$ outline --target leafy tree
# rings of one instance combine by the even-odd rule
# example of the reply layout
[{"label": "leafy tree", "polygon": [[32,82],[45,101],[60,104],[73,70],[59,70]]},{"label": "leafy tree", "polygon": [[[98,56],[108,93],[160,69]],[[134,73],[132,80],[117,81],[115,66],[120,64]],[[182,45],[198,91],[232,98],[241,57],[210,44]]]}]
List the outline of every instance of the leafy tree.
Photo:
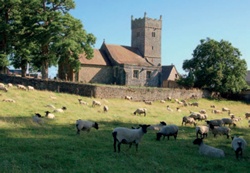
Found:
[{"label": "leafy tree", "polygon": [[[185,60],[183,64],[183,69],[191,76],[193,76],[193,81],[191,83],[193,82],[194,87],[210,89],[212,91],[219,92],[225,94],[237,93],[241,91],[247,87],[245,79],[247,72],[247,65],[245,60],[240,59],[241,54],[239,50],[233,47],[232,44],[227,41],[222,40],[219,42],[209,38],[200,41],[200,43],[193,52],[193,58],[189,60]],[[191,77],[186,79],[188,80],[192,79]]]}]

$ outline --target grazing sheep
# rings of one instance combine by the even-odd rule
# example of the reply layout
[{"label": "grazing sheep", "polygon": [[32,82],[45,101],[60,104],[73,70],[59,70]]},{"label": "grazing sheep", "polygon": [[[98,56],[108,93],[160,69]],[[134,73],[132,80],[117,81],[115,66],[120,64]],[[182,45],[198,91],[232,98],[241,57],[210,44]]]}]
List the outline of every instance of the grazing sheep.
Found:
[{"label": "grazing sheep", "polygon": [[1,101],[6,102],[10,102],[15,103],[16,101],[12,99],[4,99]]},{"label": "grazing sheep", "polygon": [[169,96],[168,98],[167,96],[167,100],[170,101],[173,99]]},{"label": "grazing sheep", "polygon": [[45,116],[46,117],[50,119],[54,119],[55,117],[55,115],[48,111],[44,112],[46,113]]},{"label": "grazing sheep", "polygon": [[194,118],[190,117],[184,116],[182,120],[182,126],[184,122],[186,127],[186,124],[194,124],[194,126],[196,126],[196,122]]},{"label": "grazing sheep", "polygon": [[129,144],[129,148],[131,148],[132,144],[135,143],[136,147],[136,151],[138,151],[138,146],[144,134],[147,133],[147,128],[151,125],[147,125],[143,124],[145,125],[138,125],[141,127],[138,129],[131,129],[124,127],[117,127],[113,130],[112,134],[114,141],[113,145],[114,149],[114,152],[116,152],[116,144],[118,141],[118,152],[120,152],[121,143],[122,144]]},{"label": "grazing sheep", "polygon": [[125,96],[125,99],[128,100],[132,100],[133,99],[132,96]]},{"label": "grazing sheep", "polygon": [[215,108],[215,105],[210,105],[210,108]]},{"label": "grazing sheep", "polygon": [[213,135],[214,135],[215,138],[217,134],[222,135],[226,135],[228,139],[230,134],[231,129],[227,127],[215,127],[214,125],[210,124],[209,125],[209,126]]},{"label": "grazing sheep", "polygon": [[235,122],[241,121],[243,119],[241,117],[235,118],[237,117],[231,117],[232,121]]},{"label": "grazing sheep", "polygon": [[8,92],[8,90],[5,86],[1,86],[0,84],[0,90],[7,92]]},{"label": "grazing sheep", "polygon": [[199,113],[204,114],[206,114],[206,110],[204,109],[203,109],[199,111]]},{"label": "grazing sheep", "polygon": [[101,102],[94,100],[93,99],[92,106],[92,107],[99,106],[101,106]]},{"label": "grazing sheep", "polygon": [[221,114],[223,112],[220,110],[212,110],[212,113],[217,114]]},{"label": "grazing sheep", "polygon": [[242,158],[243,153],[243,150],[246,148],[247,144],[247,143],[243,138],[235,136],[231,138],[233,139],[232,140],[231,144],[233,149],[234,149],[236,156],[237,160],[238,159],[240,155]]},{"label": "grazing sheep", "polygon": [[34,90],[35,90],[33,86],[27,86],[27,87],[29,91]]},{"label": "grazing sheep", "polygon": [[207,145],[203,143],[203,139],[198,138],[194,140],[193,143],[195,145],[199,145],[199,153],[202,155],[213,157],[219,157],[217,158],[224,157],[225,157],[225,154],[223,150]]},{"label": "grazing sheep", "polygon": [[148,129],[153,130],[157,130],[158,131],[163,127],[167,125],[166,122],[162,121],[158,124],[152,125],[151,124],[148,128]]},{"label": "grazing sheep", "polygon": [[206,121],[206,122],[208,125],[212,124],[214,126],[222,126],[223,122],[221,119],[215,119],[214,120]]},{"label": "grazing sheep", "polygon": [[170,108],[168,104],[167,106],[167,110],[171,112],[173,112],[173,109]]},{"label": "grazing sheep", "polygon": [[80,134],[81,129],[83,131],[91,132],[90,131],[90,130],[92,127],[98,130],[99,128],[98,123],[86,120],[82,120],[80,119],[76,121],[76,124],[77,134]]},{"label": "grazing sheep", "polygon": [[174,125],[166,125],[165,127],[164,125],[156,135],[156,140],[160,140],[161,136],[163,136],[165,138],[166,135],[168,137],[168,141],[170,136],[174,136],[175,140],[176,140],[178,133],[178,126]]},{"label": "grazing sheep", "polygon": [[208,115],[207,114],[198,114],[198,119],[197,117],[198,121],[206,120],[208,117]]},{"label": "grazing sheep", "polygon": [[84,105],[88,105],[89,104],[81,99],[78,99],[79,103],[80,104]]},{"label": "grazing sheep", "polygon": [[193,102],[192,104],[191,102],[191,106],[197,106],[198,108],[199,104],[197,102]]},{"label": "grazing sheep", "polygon": [[151,101],[144,100],[144,103],[150,105],[152,105],[154,103]]},{"label": "grazing sheep", "polygon": [[207,137],[207,136],[209,132],[209,127],[207,126],[197,126],[195,130],[196,130],[196,138],[198,138],[198,134],[200,134],[200,137],[203,138]]},{"label": "grazing sheep", "polygon": [[181,112],[181,110],[178,106],[176,109],[177,112]]},{"label": "grazing sheep", "polygon": [[12,86],[13,88],[13,84],[9,83],[8,82],[7,87],[11,88]]},{"label": "grazing sheep", "polygon": [[27,89],[24,85],[18,84],[17,83],[17,88],[23,90],[25,90],[26,92]]},{"label": "grazing sheep", "polygon": [[226,112],[231,110],[230,109],[226,107],[224,107],[223,106],[222,111]]},{"label": "grazing sheep", "polygon": [[0,86],[5,87],[5,84],[4,83],[0,83]]},{"label": "grazing sheep", "polygon": [[32,118],[35,123],[42,124],[43,122],[42,117],[39,113],[35,113],[35,117],[34,115],[33,118]]},{"label": "grazing sheep", "polygon": [[139,108],[135,110],[134,115],[139,114],[144,114],[145,117],[147,113],[147,109],[145,108]]},{"label": "grazing sheep", "polygon": [[246,112],[248,113],[245,113],[245,117],[247,120],[250,116],[250,112]]},{"label": "grazing sheep", "polygon": [[62,108],[55,109],[54,112],[56,112],[63,113],[65,109],[66,111],[67,108],[66,107],[62,107]]},{"label": "grazing sheep", "polygon": [[229,128],[232,124],[235,128],[236,124],[231,118],[222,118],[221,120],[224,122],[221,124],[224,124],[224,127],[227,123],[229,126]]},{"label": "grazing sheep", "polygon": [[104,112],[108,112],[109,109],[107,105],[104,105],[103,110]]},{"label": "grazing sheep", "polygon": [[200,113],[198,112],[190,112],[189,118],[190,117],[195,119],[193,120],[198,120],[200,117]]},{"label": "grazing sheep", "polygon": [[165,100],[160,100],[160,103],[165,103]]}]

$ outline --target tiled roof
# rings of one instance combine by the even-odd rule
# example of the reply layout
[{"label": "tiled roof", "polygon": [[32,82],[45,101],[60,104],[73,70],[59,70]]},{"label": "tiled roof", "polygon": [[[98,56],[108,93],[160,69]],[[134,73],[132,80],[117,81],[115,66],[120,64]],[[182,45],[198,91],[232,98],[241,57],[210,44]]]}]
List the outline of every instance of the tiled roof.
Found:
[{"label": "tiled roof", "polygon": [[97,49],[94,49],[94,57],[93,55],[92,59],[87,59],[85,55],[86,54],[81,54],[79,57],[79,59],[81,63],[82,64],[97,65],[99,65],[110,66],[110,62],[109,61],[106,57],[103,52]]},{"label": "tiled roof", "polygon": [[168,80],[169,77],[173,68],[174,68],[174,65],[170,65],[168,66],[162,66],[162,79],[164,80]]},{"label": "tiled roof", "polygon": [[110,55],[113,59],[115,61],[119,64],[125,64],[141,66],[153,66],[144,59],[137,48],[135,48],[126,46],[116,45],[105,44],[105,46]]}]

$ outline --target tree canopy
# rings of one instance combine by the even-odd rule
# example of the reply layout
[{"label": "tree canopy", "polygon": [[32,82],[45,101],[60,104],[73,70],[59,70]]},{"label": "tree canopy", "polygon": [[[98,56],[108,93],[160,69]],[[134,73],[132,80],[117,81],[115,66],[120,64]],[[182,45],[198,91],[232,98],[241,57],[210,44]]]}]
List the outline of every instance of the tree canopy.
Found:
[{"label": "tree canopy", "polygon": [[185,84],[189,87],[204,88],[217,92],[224,94],[236,93],[240,92],[247,87],[246,80],[245,80],[247,73],[247,64],[244,59],[240,59],[241,53],[237,48],[233,47],[231,43],[227,41],[222,40],[218,42],[218,41],[209,38],[200,40],[200,44],[194,50],[192,55],[193,57],[189,60],[184,60],[183,68],[188,74],[186,78],[182,78],[180,81],[181,84]]}]

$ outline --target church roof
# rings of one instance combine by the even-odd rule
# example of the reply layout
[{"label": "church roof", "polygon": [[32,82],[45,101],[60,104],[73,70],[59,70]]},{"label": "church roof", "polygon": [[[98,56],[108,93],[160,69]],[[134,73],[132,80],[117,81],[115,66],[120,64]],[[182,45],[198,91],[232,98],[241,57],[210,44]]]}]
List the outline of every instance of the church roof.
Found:
[{"label": "church roof", "polygon": [[165,66],[162,66],[162,80],[169,80],[170,79],[170,75],[173,70],[174,70],[175,66],[173,65],[169,65]]},{"label": "church roof", "polygon": [[81,63],[81,64],[96,65],[110,66],[110,62],[109,61],[105,55],[103,51],[96,49],[94,49],[93,56],[91,59],[87,59],[85,55],[86,54],[80,54],[79,59]]}]

